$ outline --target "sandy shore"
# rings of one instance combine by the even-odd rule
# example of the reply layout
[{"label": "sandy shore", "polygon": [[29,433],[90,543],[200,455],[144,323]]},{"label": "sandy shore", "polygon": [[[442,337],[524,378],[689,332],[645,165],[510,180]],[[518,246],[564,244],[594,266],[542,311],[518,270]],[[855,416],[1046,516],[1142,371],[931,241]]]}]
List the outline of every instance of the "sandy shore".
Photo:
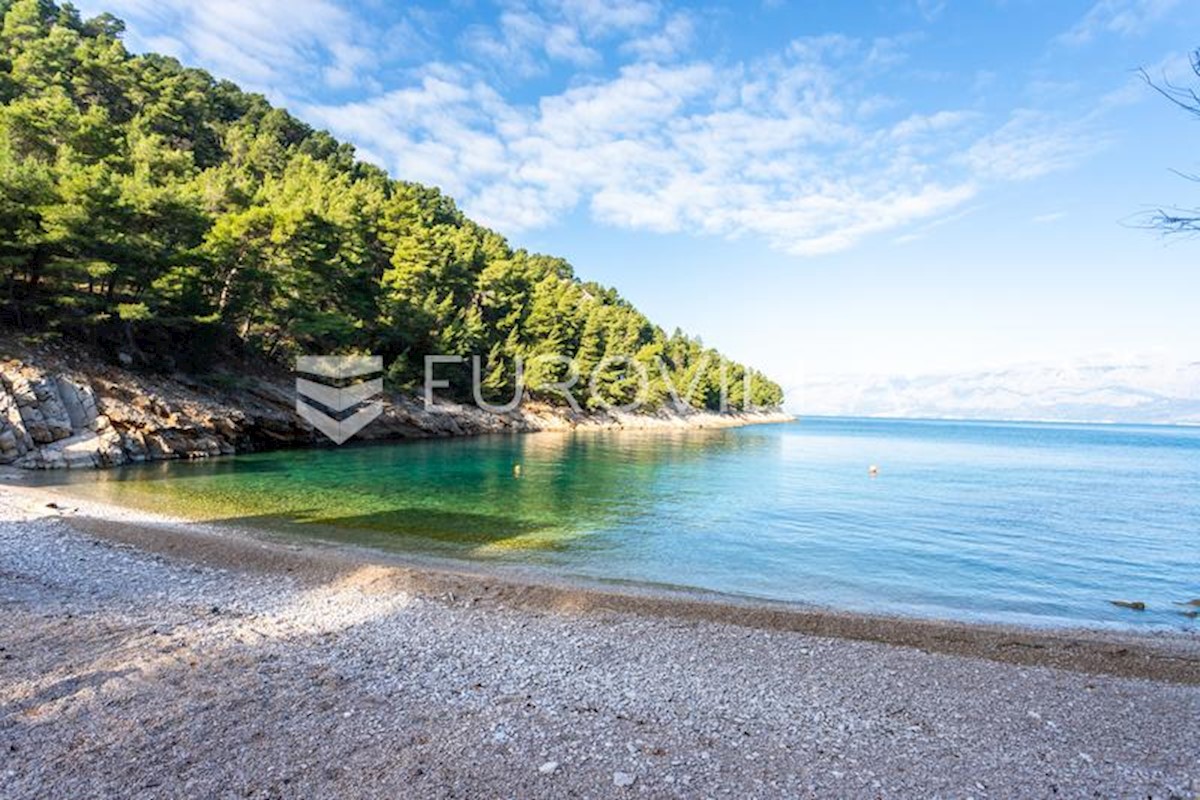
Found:
[{"label": "sandy shore", "polygon": [[1137,796],[1193,798],[1200,790],[1200,637],[1039,631],[858,617],[675,593],[590,587],[400,563],[372,553],[269,541],[239,533],[66,499],[47,490],[0,484],[0,796],[479,797],[731,796],[736,797],[1012,797]]}]

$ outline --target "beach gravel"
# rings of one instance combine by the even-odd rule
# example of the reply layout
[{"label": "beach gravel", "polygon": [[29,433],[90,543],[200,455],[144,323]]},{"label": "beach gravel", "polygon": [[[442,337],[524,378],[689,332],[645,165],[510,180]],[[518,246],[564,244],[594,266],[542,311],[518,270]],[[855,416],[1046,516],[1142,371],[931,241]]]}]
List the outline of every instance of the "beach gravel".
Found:
[{"label": "beach gravel", "polygon": [[322,578],[298,572],[240,569],[155,553],[84,532],[69,522],[70,509],[49,509],[5,488],[0,491],[0,791],[4,798],[87,797],[956,797],[1195,797],[1200,791],[1200,686],[984,660],[899,646],[704,621],[589,609],[518,607],[480,595],[440,596],[398,591],[369,563]]}]

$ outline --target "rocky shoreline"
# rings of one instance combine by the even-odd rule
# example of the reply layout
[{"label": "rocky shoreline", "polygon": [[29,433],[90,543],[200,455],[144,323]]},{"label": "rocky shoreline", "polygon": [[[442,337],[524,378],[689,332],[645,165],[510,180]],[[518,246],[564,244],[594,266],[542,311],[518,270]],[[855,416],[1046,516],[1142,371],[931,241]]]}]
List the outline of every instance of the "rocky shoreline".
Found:
[{"label": "rocky shoreline", "polygon": [[[161,375],[135,372],[90,358],[25,354],[0,361],[0,464],[32,469],[89,469],[160,460],[204,458],[270,449],[324,446],[330,444],[295,412],[295,390],[290,374],[278,372],[250,376],[225,373],[205,376]],[[653,414],[584,413],[529,402],[505,414],[490,413],[473,406],[445,403],[428,410],[418,398],[390,394],[384,400],[384,413],[356,437],[360,440],[387,440],[572,429],[636,429],[721,427],[791,420],[779,410],[727,413],[661,411]]]}]

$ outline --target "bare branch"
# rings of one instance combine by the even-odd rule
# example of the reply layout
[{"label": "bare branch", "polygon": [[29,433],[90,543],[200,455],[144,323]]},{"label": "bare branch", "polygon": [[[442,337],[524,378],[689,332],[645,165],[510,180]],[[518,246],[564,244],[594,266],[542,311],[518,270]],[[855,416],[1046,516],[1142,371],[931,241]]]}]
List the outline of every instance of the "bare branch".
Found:
[{"label": "bare branch", "polygon": [[[1138,72],[1144,82],[1153,89],[1176,106],[1196,116],[1200,116],[1200,97],[1195,90],[1174,85],[1164,75],[1161,84],[1155,81],[1144,68],[1140,68]],[[1193,55],[1193,69],[1200,67],[1200,56]]]},{"label": "bare branch", "polygon": [[1192,173],[1187,173],[1170,167],[1169,171],[1184,179],[1191,181],[1200,182],[1200,175]]},{"label": "bare branch", "polygon": [[[1200,234],[1200,209],[1160,209],[1147,216],[1145,227],[1161,231],[1167,234]],[[1200,118],[1200,97],[1195,89],[1173,85],[1163,74],[1161,84],[1152,79],[1144,68],[1139,70],[1139,74],[1148,85],[1173,104],[1195,117]],[[1200,48],[1190,53],[1190,64],[1193,72],[1200,78]],[[1200,175],[1190,174],[1177,170],[1171,170],[1180,176],[1190,181],[1200,181]]]},{"label": "bare branch", "polygon": [[1160,209],[1148,216],[1146,224],[1141,226],[1150,229],[1159,230],[1167,234],[1200,234],[1200,211],[1195,210],[1175,209],[1170,210]]}]

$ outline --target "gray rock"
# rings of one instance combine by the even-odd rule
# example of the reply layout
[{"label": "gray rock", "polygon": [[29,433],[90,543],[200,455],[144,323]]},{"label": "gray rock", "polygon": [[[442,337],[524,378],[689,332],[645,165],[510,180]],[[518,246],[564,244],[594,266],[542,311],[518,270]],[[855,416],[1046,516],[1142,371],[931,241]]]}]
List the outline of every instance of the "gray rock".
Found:
[{"label": "gray rock", "polygon": [[12,371],[4,376],[4,382],[18,406],[32,406],[37,404],[37,398],[30,382],[25,375],[17,371]]},{"label": "gray rock", "polygon": [[56,438],[47,424],[38,405],[32,404],[20,407],[21,417],[24,429],[35,444],[51,444]]},{"label": "gray rock", "polygon": [[74,430],[80,430],[89,426],[98,417],[93,393],[90,386],[85,383],[72,380],[64,376],[58,376],[55,381],[60,399],[69,419],[71,426]]},{"label": "gray rock", "polygon": [[37,399],[39,411],[53,441],[63,439],[72,435],[73,429],[72,422],[65,406],[59,394],[57,381],[52,376],[43,376],[32,383],[34,393]]},{"label": "gray rock", "polygon": [[148,456],[148,448],[144,437],[142,433],[136,430],[128,430],[121,437],[121,443],[130,460],[136,462],[141,462],[146,460]]},{"label": "gray rock", "polygon": [[613,773],[613,783],[615,787],[626,788],[631,786],[636,782],[637,778],[636,776],[626,772],[618,771]]}]

